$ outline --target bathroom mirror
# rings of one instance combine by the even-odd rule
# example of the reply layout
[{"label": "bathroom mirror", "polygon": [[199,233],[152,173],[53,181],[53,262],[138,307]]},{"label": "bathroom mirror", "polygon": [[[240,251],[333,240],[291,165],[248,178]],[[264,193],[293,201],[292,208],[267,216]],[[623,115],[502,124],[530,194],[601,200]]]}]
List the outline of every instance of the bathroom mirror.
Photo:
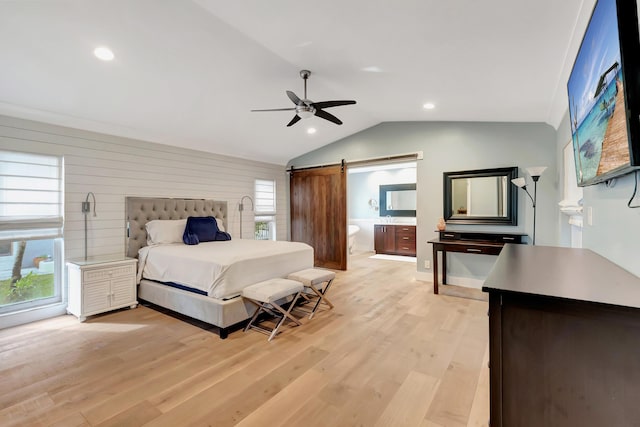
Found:
[{"label": "bathroom mirror", "polygon": [[453,172],[445,172],[443,177],[444,211],[444,218],[447,223],[478,224],[509,225],[517,225],[517,187],[511,183],[511,179],[517,178],[518,167],[500,168]]},{"label": "bathroom mirror", "polygon": [[380,199],[380,216],[415,217],[417,201],[416,192],[416,184],[399,184],[379,185]]}]

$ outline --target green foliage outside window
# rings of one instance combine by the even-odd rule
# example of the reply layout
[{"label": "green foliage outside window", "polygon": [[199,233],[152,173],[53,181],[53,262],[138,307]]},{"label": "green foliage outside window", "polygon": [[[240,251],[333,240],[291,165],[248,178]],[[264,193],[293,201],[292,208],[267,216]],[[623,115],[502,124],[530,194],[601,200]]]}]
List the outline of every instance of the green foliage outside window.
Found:
[{"label": "green foliage outside window", "polygon": [[258,240],[269,240],[271,239],[269,229],[269,223],[267,222],[255,222],[255,239]]},{"label": "green foliage outside window", "polygon": [[11,286],[11,279],[3,280],[0,281],[0,306],[15,303],[50,297],[54,296],[54,279],[53,274],[45,274],[39,275],[32,272],[30,272],[17,281],[14,286]]}]

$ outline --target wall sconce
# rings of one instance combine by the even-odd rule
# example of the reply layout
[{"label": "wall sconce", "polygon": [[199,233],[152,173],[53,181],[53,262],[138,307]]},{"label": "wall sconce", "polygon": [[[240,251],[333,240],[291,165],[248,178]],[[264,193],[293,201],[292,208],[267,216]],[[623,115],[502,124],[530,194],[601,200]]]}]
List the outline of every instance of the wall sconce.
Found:
[{"label": "wall sconce", "polygon": [[251,201],[251,211],[255,210],[254,209],[254,204],[253,200],[250,196],[246,195],[241,198],[238,209],[239,209],[240,215],[240,239],[242,239],[242,213],[244,210],[244,199],[247,198]]},{"label": "wall sconce", "polygon": [[91,202],[89,201],[89,197],[92,197],[93,201],[93,216],[96,217],[96,201],[94,193],[89,192],[86,197],[85,201],[82,204],[82,212],[84,215],[84,260],[87,261],[87,216],[91,211]]},{"label": "wall sconce", "polygon": [[533,198],[526,187],[526,181],[524,177],[519,177],[511,180],[512,183],[518,187],[523,189],[532,201],[534,214],[533,219],[533,235],[532,242],[535,246],[536,234],[536,211],[537,189],[537,183],[541,176],[544,171],[548,167],[531,167],[526,169],[529,174],[534,182],[534,193]]}]

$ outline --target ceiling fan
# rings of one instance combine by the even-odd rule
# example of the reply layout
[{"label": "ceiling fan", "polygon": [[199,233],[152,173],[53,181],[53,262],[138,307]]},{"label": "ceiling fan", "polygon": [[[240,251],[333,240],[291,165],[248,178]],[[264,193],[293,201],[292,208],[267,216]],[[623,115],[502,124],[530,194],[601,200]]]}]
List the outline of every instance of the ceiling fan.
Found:
[{"label": "ceiling fan", "polygon": [[316,102],[307,99],[307,80],[312,73],[308,70],[301,70],[300,75],[304,81],[304,99],[300,99],[296,94],[291,91],[286,91],[287,96],[296,106],[291,108],[267,109],[262,109],[250,110],[253,112],[276,111],[294,111],[297,113],[287,125],[288,128],[293,125],[303,118],[307,118],[314,115],[339,125],[341,125],[343,122],[335,116],[323,110],[324,109],[337,106],[357,104],[355,100],[339,100]]}]

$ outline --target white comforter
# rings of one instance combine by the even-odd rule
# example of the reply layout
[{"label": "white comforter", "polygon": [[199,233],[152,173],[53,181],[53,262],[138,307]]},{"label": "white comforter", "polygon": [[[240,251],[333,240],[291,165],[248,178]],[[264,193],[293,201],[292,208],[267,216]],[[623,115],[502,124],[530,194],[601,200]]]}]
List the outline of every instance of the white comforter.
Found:
[{"label": "white comforter", "polygon": [[307,244],[296,242],[239,240],[207,242],[192,246],[179,243],[166,244],[143,247],[139,252],[138,284],[142,278],[163,282],[173,282],[206,292],[208,296],[216,298],[229,298],[239,295],[244,287],[273,277],[284,277],[293,272],[312,267],[314,263],[313,248]]}]

